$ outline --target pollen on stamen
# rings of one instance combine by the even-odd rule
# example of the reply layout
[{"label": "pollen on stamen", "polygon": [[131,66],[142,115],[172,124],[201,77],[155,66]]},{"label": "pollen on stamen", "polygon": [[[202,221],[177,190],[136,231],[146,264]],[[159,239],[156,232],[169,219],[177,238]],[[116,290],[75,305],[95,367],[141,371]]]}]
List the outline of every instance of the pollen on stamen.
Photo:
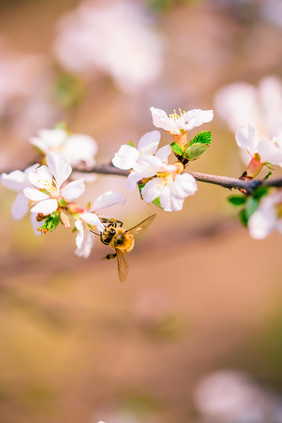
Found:
[{"label": "pollen on stamen", "polygon": [[180,108],[177,110],[179,110],[179,114],[175,112],[177,111],[174,108],[174,113],[170,114],[169,117],[170,118],[176,120],[178,120],[182,118],[182,116],[184,116],[186,112]]}]

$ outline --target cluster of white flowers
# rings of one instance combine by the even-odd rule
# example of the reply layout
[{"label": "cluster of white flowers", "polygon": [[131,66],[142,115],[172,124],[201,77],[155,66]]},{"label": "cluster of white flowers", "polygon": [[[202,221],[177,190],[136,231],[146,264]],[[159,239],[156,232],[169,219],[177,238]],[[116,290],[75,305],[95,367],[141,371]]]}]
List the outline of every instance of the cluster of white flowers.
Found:
[{"label": "cluster of white flowers", "polygon": [[[36,233],[44,233],[54,229],[61,222],[65,228],[70,228],[72,217],[76,234],[76,255],[88,258],[96,238],[90,233],[89,229],[103,233],[105,226],[97,213],[100,209],[126,202],[124,197],[117,193],[108,191],[98,197],[91,205],[91,201],[84,207],[74,201],[85,192],[85,179],[74,177],[71,181],[72,167],[82,163],[89,168],[95,165],[95,155],[97,151],[97,143],[91,136],[83,134],[72,134],[58,126],[53,129],[41,129],[37,136],[31,138],[30,142],[43,156],[42,163],[31,166],[24,171],[18,170],[1,174],[1,181],[4,186],[18,193],[12,208],[12,216],[17,220],[23,218],[30,210],[32,223]],[[147,203],[153,202],[167,212],[182,210],[185,198],[194,194],[198,190],[195,178],[184,170],[191,157],[195,160],[205,150],[207,139],[198,138],[210,132],[203,131],[191,141],[187,142],[187,132],[213,119],[213,110],[194,109],[186,112],[174,113],[168,116],[163,110],[151,107],[153,123],[157,128],[161,128],[172,136],[172,143],[159,148],[161,133],[157,130],[146,133],[140,139],[136,147],[129,145],[122,145],[114,156],[112,162],[115,167],[130,171],[126,183],[127,189],[132,190],[138,187],[142,199]],[[278,165],[282,168],[282,136],[261,140],[255,127],[248,125],[237,130],[235,136],[238,146],[246,152],[249,157],[249,164],[245,173],[248,179],[256,177],[264,165]],[[276,190],[265,197],[258,203],[258,207],[248,220],[250,235],[257,239],[265,238],[275,227],[282,234],[282,190]],[[169,163],[169,157],[173,150],[177,159],[177,163]],[[195,156],[187,156],[187,151],[196,147]],[[204,144],[204,150],[200,149]]]},{"label": "cluster of white flowers", "polygon": [[86,0],[75,10],[63,17],[59,23],[58,33],[54,45],[54,52],[60,64],[67,70],[89,78],[93,78],[93,71],[98,70],[111,76],[122,91],[127,92],[135,92],[154,81],[158,76],[161,70],[162,62],[163,43],[145,12],[138,3],[127,0],[105,1],[98,3],[92,0]]},{"label": "cluster of white flowers", "polygon": [[[127,188],[133,190],[141,181],[141,194],[144,201],[149,203],[159,198],[161,207],[167,212],[178,211],[182,209],[185,198],[194,194],[197,190],[197,186],[195,178],[191,175],[187,173],[183,173],[184,167],[180,162],[176,164],[168,164],[168,158],[171,152],[170,144],[158,149],[161,136],[160,132],[155,130],[146,134],[140,139],[136,148],[129,145],[122,145],[119,150],[115,155],[112,162],[118,168],[131,170],[127,180]],[[197,109],[182,113],[178,116],[175,112],[173,115],[168,116],[163,110],[151,107],[151,111],[154,125],[165,130],[173,136],[184,135],[190,130],[212,120],[213,114],[212,110],[206,111]]]},{"label": "cluster of white flowers", "polygon": [[75,226],[78,232],[76,238],[76,255],[86,258],[88,257],[94,244],[95,238],[88,230],[97,228],[100,233],[104,231],[104,226],[96,212],[98,210],[118,204],[124,204],[125,200],[121,195],[110,191],[106,192],[97,198],[91,206],[90,202],[85,208],[73,202],[73,200],[81,196],[85,189],[85,185],[83,179],[78,179],[68,183],[67,181],[71,174],[72,170],[69,159],[66,155],[59,152],[50,152],[46,158],[46,165],[35,164],[24,171],[16,170],[8,174],[4,172],[1,176],[1,181],[4,186],[14,191],[19,192],[12,207],[12,215],[17,220],[23,218],[29,210],[31,213],[31,219],[35,232],[39,234],[38,230],[41,226],[41,232],[44,233],[42,227],[44,219],[56,212],[58,213],[61,223],[67,228],[71,227],[70,221],[67,213],[75,219]]}]

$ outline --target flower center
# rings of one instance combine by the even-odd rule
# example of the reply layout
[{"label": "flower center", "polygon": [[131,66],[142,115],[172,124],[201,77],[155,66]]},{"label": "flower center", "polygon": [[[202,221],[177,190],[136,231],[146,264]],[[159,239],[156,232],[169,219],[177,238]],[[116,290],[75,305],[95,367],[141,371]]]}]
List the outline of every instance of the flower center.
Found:
[{"label": "flower center", "polygon": [[43,187],[42,189],[47,191],[50,195],[51,197],[56,198],[60,196],[60,192],[58,190],[56,185],[47,180],[43,181],[38,180],[38,182],[43,182]]},{"label": "flower center", "polygon": [[179,108],[178,111],[179,109],[179,114],[177,114],[175,109],[174,108],[174,113],[170,114],[169,117],[171,119],[176,120],[174,121],[180,120],[183,116],[184,118],[184,116],[186,112]]}]

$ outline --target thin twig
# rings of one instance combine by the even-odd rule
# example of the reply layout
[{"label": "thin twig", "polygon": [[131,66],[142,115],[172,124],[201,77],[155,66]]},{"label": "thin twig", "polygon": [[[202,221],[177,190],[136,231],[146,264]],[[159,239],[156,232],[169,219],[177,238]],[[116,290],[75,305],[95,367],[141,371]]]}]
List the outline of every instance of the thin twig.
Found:
[{"label": "thin twig", "polygon": [[[245,192],[249,194],[255,189],[259,186],[278,187],[282,187],[282,177],[274,179],[262,180],[255,179],[248,181],[243,180],[224,176],[213,175],[196,172],[188,172],[198,181],[217,185],[226,188],[230,189],[234,189],[245,190]],[[76,168],[73,168],[73,171],[77,171],[83,173],[94,173],[108,175],[114,175],[127,177],[131,173],[127,170],[120,169],[115,167],[110,163],[106,164],[99,164],[95,165],[90,168],[80,166]]]}]

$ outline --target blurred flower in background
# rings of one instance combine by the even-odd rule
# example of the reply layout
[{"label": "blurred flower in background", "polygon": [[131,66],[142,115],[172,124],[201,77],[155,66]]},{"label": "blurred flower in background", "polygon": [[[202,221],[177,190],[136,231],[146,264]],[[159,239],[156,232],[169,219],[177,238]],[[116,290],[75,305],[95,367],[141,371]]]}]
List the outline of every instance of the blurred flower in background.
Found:
[{"label": "blurred flower in background", "polygon": [[282,422],[281,403],[275,395],[268,392],[256,384],[252,378],[247,374],[238,370],[220,370],[206,376],[197,386],[194,397],[195,405],[204,421],[215,423],[263,423],[272,421],[278,423]]},{"label": "blurred flower in background", "polygon": [[140,4],[134,3],[127,0],[118,0],[114,2],[106,1],[98,2],[90,0],[81,3],[77,9],[70,12],[63,17],[59,23],[57,36],[54,43],[54,53],[61,66],[66,70],[82,76],[87,79],[92,79],[95,75],[97,70],[112,77],[119,89],[127,93],[134,93],[153,82],[158,76],[162,67],[163,40],[157,32],[152,23]]},{"label": "blurred flower in background", "polygon": [[257,87],[247,82],[240,81],[224,86],[217,91],[215,97],[215,108],[218,114],[228,125],[231,130],[235,132],[238,128],[251,124],[256,127],[261,137],[271,138],[278,135],[282,130],[282,87],[281,80],[275,76],[266,76],[260,80]]}]

